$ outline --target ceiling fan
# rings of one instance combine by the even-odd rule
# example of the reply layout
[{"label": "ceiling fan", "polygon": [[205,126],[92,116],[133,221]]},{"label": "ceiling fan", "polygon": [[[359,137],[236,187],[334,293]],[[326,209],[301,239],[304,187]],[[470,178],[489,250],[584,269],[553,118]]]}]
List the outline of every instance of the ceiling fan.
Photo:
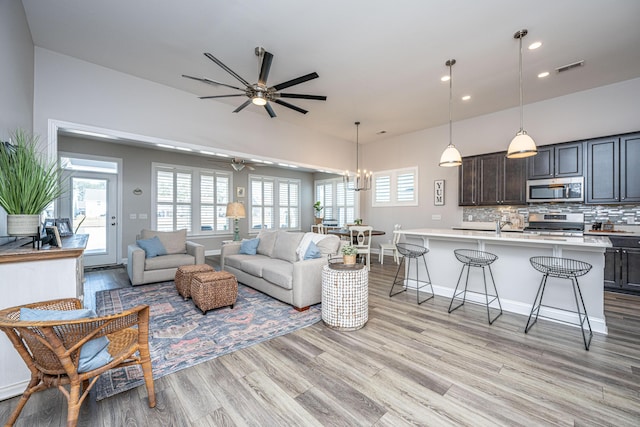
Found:
[{"label": "ceiling fan", "polygon": [[280,98],[291,98],[317,100],[325,101],[327,96],[287,93],[283,93],[279,91],[291,87],[319,77],[316,72],[310,73],[288,81],[271,86],[267,86],[267,81],[271,65],[274,56],[260,47],[255,47],[255,53],[259,58],[259,71],[258,82],[252,84],[240,76],[211,54],[206,52],[204,55],[230,74],[246,87],[243,88],[204,78],[195,77],[187,75],[181,76],[215,86],[223,86],[240,91],[244,93],[223,95],[205,96],[200,97],[200,99],[207,99],[245,96],[250,98],[233,111],[235,113],[239,112],[252,103],[259,106],[263,106],[271,118],[277,117],[269,102],[273,102],[301,113],[305,114],[309,111],[284,101]]},{"label": "ceiling fan", "polygon": [[262,164],[249,162],[243,159],[237,158],[230,158],[230,162],[214,160],[213,162],[226,166],[229,166],[237,172],[239,172],[246,167],[248,169],[252,171],[258,166],[265,166]]}]

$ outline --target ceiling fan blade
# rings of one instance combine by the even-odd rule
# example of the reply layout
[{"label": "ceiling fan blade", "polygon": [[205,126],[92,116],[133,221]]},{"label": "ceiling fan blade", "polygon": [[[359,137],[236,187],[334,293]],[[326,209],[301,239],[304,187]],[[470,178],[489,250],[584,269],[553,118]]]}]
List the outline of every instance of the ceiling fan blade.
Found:
[{"label": "ceiling fan blade", "polygon": [[227,95],[222,95],[206,96],[198,97],[201,99],[210,99],[219,98],[234,97],[245,96],[245,94],[231,94]]},{"label": "ceiling fan blade", "polygon": [[294,110],[299,112],[303,114],[306,114],[308,111],[301,108],[288,103],[278,99],[277,99],[273,102],[275,102],[278,104]]},{"label": "ceiling fan blade", "polygon": [[226,71],[246,86],[250,86],[252,85],[240,76],[211,54],[205,52],[204,55]]},{"label": "ceiling fan blade", "polygon": [[251,103],[251,100],[247,100],[241,105],[233,111],[233,113],[237,113],[239,112],[246,107]]},{"label": "ceiling fan blade", "polygon": [[309,74],[278,84],[272,87],[277,91],[289,87],[300,84],[305,82],[319,77],[319,75],[315,72]]},{"label": "ceiling fan blade", "polygon": [[267,111],[271,118],[277,117],[276,116],[276,114],[273,109],[269,103],[266,103],[264,107],[266,111]]},{"label": "ceiling fan blade", "polygon": [[273,57],[271,53],[265,51],[263,55],[261,67],[259,77],[259,81],[258,79],[259,84],[266,86],[266,81],[267,81]]},{"label": "ceiling fan blade", "polygon": [[280,93],[279,96],[283,98],[293,98],[304,99],[317,100],[326,101],[327,97],[325,96],[312,95],[300,94],[284,93]]},{"label": "ceiling fan blade", "polygon": [[200,78],[182,74],[182,77],[187,78],[198,81],[208,84],[216,86],[218,85],[227,87],[238,90],[245,91],[245,89],[230,85],[220,82],[204,78]]}]

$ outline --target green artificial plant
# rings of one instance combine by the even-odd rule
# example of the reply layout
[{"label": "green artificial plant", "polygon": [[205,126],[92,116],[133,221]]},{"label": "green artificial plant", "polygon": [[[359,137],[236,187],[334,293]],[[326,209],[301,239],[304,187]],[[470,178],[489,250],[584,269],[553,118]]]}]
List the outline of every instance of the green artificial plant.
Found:
[{"label": "green artificial plant", "polygon": [[18,128],[11,136],[13,141],[9,143],[0,143],[0,206],[10,215],[39,215],[45,210],[47,206],[64,193],[60,180],[63,172],[56,161],[48,161],[45,156],[38,149],[38,137]]}]

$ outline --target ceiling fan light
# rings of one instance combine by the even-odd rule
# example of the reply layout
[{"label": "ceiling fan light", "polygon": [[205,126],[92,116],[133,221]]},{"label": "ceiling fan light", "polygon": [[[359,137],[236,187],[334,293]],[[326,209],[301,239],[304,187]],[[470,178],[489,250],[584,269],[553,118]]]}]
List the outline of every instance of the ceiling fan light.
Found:
[{"label": "ceiling fan light", "polygon": [[537,154],[537,148],[535,142],[524,130],[520,130],[512,140],[508,148],[507,154],[506,158],[523,158],[533,156]]},{"label": "ceiling fan light", "polygon": [[267,101],[264,97],[263,93],[261,92],[257,92],[255,96],[252,98],[252,102],[253,104],[258,106],[262,106],[266,105]]},{"label": "ceiling fan light", "polygon": [[439,166],[444,167],[456,167],[462,165],[462,160],[461,155],[457,148],[453,145],[449,145],[442,154],[440,159]]}]

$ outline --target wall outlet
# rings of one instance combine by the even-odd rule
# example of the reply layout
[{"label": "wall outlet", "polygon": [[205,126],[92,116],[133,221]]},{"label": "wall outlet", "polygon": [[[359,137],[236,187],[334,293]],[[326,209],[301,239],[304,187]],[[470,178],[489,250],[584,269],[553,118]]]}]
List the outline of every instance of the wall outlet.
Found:
[{"label": "wall outlet", "polygon": [[634,217],[627,217],[626,220],[627,225],[633,225],[635,224],[635,220]]},{"label": "wall outlet", "polygon": [[129,217],[130,220],[136,220],[137,218],[137,214],[135,213],[131,213]]},{"label": "wall outlet", "polygon": [[473,215],[469,214],[467,218],[467,219],[469,222],[473,221]]},{"label": "wall outlet", "polygon": [[145,213],[141,213],[138,215],[139,219],[144,220],[148,219],[148,215]]},{"label": "wall outlet", "polygon": [[431,219],[434,220],[441,220],[441,215],[439,214],[432,214]]}]

